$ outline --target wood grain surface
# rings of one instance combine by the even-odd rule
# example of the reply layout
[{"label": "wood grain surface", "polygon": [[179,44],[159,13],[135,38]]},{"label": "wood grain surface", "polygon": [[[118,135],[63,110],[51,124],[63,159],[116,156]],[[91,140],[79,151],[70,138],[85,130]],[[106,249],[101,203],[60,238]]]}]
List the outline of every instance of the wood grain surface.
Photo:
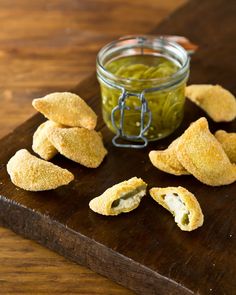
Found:
[{"label": "wood grain surface", "polygon": [[[185,120],[180,128],[169,138],[152,144],[145,150],[123,150],[113,147],[111,143],[112,135],[100,121],[98,128],[102,130],[109,155],[97,170],[86,169],[58,155],[53,161],[63,167],[69,168],[76,176],[76,180],[70,185],[51,192],[31,193],[18,189],[10,183],[4,166],[10,156],[21,147],[30,148],[32,134],[37,126],[43,119],[41,115],[37,115],[21,126],[12,134],[1,141],[0,161],[2,165],[0,171],[1,182],[0,191],[2,208],[0,218],[2,225],[11,227],[15,231],[36,240],[46,246],[79,263],[87,265],[91,268],[134,290],[139,294],[203,294],[230,295],[235,294],[236,286],[235,282],[236,264],[235,249],[236,245],[235,198],[236,184],[220,187],[210,187],[202,184],[191,176],[174,177],[161,172],[150,164],[147,155],[149,149],[165,147],[187,127],[189,123],[204,114],[201,110],[189,102],[186,106]],[[235,63],[231,58],[236,49],[235,40],[228,42],[236,32],[235,21],[235,2],[231,0],[226,7],[223,0],[210,0],[199,6],[196,0],[191,2],[153,31],[157,33],[175,33],[193,37],[200,47],[199,51],[192,58],[191,82],[196,83],[205,82],[222,84],[235,93],[234,75]],[[189,189],[197,196],[205,215],[205,222],[203,227],[192,233],[181,232],[174,223],[172,217],[149,197],[145,198],[138,209],[129,214],[124,214],[116,218],[101,217],[88,209],[88,201],[114,183],[134,175],[143,177],[152,186],[160,186],[181,185]],[[100,99],[95,74],[77,87],[75,91],[87,99],[90,105],[99,112]],[[236,122],[224,124],[216,124],[209,119],[211,131],[224,127],[227,131],[236,131]],[[222,20],[222,30],[217,27],[219,18]],[[222,71],[222,63],[226,69]],[[197,22],[201,18],[205,21]],[[191,24],[195,24],[194,31]],[[195,14],[189,15],[192,10]]]},{"label": "wood grain surface", "polygon": [[[22,0],[0,0],[0,91],[1,95],[0,120],[0,137],[5,135],[34,113],[31,103],[32,98],[37,97],[56,90],[66,90],[72,88],[84,77],[91,73],[95,67],[95,57],[99,48],[107,42],[121,35],[143,33],[150,30],[175,9],[186,2],[186,0],[155,0],[137,1],[111,0],[64,0],[52,1],[40,0],[36,1]],[[0,294],[131,294],[133,293],[94,273],[88,269],[77,265],[31,241],[23,239],[6,229],[0,228]]]}]

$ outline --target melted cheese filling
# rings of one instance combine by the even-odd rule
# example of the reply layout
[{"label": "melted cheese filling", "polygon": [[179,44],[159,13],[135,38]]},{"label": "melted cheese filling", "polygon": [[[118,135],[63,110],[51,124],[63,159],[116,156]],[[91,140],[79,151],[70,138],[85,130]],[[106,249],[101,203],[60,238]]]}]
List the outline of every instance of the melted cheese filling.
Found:
[{"label": "melted cheese filling", "polygon": [[122,196],[119,200],[119,204],[112,209],[115,211],[121,211],[127,209],[132,208],[136,206],[140,203],[141,199],[145,194],[145,190],[143,190],[138,193],[125,199],[122,199]]},{"label": "melted cheese filling", "polygon": [[[175,222],[178,223],[185,224],[189,222],[188,219],[189,212],[185,205],[180,198],[180,197],[175,195],[171,193],[167,194],[166,193],[165,199],[164,199],[166,203],[170,210],[171,211],[172,211],[175,217]],[[186,217],[187,215],[187,219],[186,221]]]}]

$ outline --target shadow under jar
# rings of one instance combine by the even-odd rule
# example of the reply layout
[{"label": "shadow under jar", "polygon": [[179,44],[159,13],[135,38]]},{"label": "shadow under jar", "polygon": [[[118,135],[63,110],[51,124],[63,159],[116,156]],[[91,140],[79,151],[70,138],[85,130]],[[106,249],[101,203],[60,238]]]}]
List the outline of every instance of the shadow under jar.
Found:
[{"label": "shadow under jar", "polygon": [[[117,146],[132,147],[145,147],[149,141],[157,140],[165,137],[171,134],[180,124],[183,118],[184,113],[185,95],[185,88],[189,73],[189,58],[187,53],[181,46],[174,42],[170,42],[163,37],[145,36],[133,36],[119,39],[108,44],[99,51],[97,58],[97,76],[101,87],[102,109],[103,119],[110,130],[117,134],[113,139],[113,144]],[[126,139],[137,143],[129,144],[119,143],[119,138]]]}]

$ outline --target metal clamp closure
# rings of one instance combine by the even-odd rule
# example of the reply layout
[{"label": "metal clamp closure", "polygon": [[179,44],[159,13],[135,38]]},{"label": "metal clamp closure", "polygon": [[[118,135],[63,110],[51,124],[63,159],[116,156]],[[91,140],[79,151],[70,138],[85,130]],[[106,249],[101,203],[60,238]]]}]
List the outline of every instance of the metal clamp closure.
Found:
[{"label": "metal clamp closure", "polygon": [[[149,128],[152,120],[152,114],[148,107],[148,103],[145,97],[145,89],[140,93],[128,93],[123,87],[121,96],[119,98],[117,106],[113,108],[111,115],[111,119],[113,126],[116,130],[116,136],[112,140],[113,145],[117,147],[136,148],[145,148],[148,144],[148,140],[144,134]],[[126,101],[130,96],[134,96],[138,98],[141,103],[141,107],[135,107],[135,111],[136,110],[140,111],[140,130],[138,135],[126,135],[124,131],[124,114],[125,110],[129,111],[130,107],[126,105]],[[134,141],[140,141],[144,143],[138,144],[140,143],[134,144],[127,144],[117,143],[118,139],[122,139]],[[119,126],[118,127],[115,121],[115,115],[119,110],[120,116]],[[145,126],[144,120],[145,116],[149,117]]]}]

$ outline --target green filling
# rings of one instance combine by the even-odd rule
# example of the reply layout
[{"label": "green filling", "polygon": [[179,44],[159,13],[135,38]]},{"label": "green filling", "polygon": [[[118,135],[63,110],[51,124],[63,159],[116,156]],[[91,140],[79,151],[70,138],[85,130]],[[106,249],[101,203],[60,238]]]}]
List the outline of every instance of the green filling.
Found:
[{"label": "green filling", "polygon": [[143,185],[138,187],[132,191],[129,192],[125,194],[120,198],[114,201],[113,202],[111,206],[111,208],[114,208],[119,206],[121,200],[126,200],[133,197],[137,194],[146,189],[146,187],[147,186]]},{"label": "green filling", "polygon": [[[136,79],[126,84],[126,89],[131,92],[140,93],[143,89],[158,86],[147,80],[149,79],[162,78],[168,78],[178,71],[179,67],[172,61],[162,56],[142,55],[137,55],[133,56],[125,56],[112,61],[106,64],[106,69],[120,78]],[[152,120],[150,128],[145,135],[146,135],[149,140],[165,137],[171,133],[178,127],[182,120],[183,116],[183,111],[185,100],[184,90],[185,88],[185,80],[182,83],[164,91],[162,90],[154,92],[146,93],[145,97],[148,101],[148,105],[152,113]],[[140,101],[136,96],[132,96],[126,99],[126,105],[131,109],[124,112],[124,130],[126,135],[138,135],[140,131],[140,110],[136,110],[140,105]],[[121,93],[120,90],[115,89],[108,86],[101,82],[102,104],[103,118],[109,128],[113,131],[115,131],[111,121],[111,114],[112,110],[118,103],[118,99]],[[115,115],[115,121],[117,126],[119,126],[120,120],[120,113],[117,111]],[[146,124],[149,118],[145,116],[144,120]]]},{"label": "green filling", "polygon": [[188,214],[184,214],[182,218],[182,224],[184,225],[188,225],[189,223],[189,215]]}]

